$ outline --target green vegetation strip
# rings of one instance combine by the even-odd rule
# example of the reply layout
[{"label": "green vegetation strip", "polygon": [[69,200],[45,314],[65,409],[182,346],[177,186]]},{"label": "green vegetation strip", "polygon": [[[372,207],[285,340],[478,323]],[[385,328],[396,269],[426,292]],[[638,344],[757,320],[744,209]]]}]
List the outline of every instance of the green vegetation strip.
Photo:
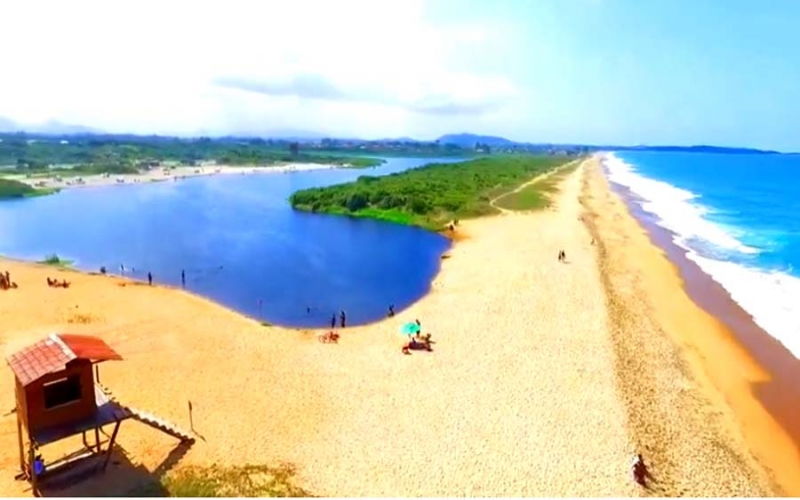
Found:
[{"label": "green vegetation strip", "polygon": [[501,208],[508,210],[521,211],[541,209],[547,207],[551,202],[552,196],[557,192],[559,184],[568,174],[572,172],[580,165],[577,161],[573,165],[561,169],[545,178],[530,184],[515,192],[513,191],[496,200],[495,205]]},{"label": "green vegetation strip", "polygon": [[131,137],[77,136],[64,141],[45,138],[30,140],[21,134],[0,134],[0,166],[15,166],[17,172],[35,173],[50,172],[61,174],[72,173],[82,175],[105,173],[114,174],[133,174],[146,167],[158,166],[165,162],[193,165],[199,162],[215,162],[221,165],[265,165],[288,162],[335,164],[362,168],[380,165],[383,160],[355,149],[337,150],[309,147],[285,141],[267,141],[260,139],[187,139],[163,137]]},{"label": "green vegetation strip", "polygon": [[449,221],[491,214],[497,211],[490,203],[493,197],[510,190],[528,180],[551,170],[564,163],[566,159],[550,156],[518,155],[496,155],[453,164],[432,164],[419,168],[381,177],[361,176],[355,182],[327,187],[306,189],[294,193],[289,200],[293,208],[310,212],[345,215],[383,220],[435,230],[441,229]]},{"label": "green vegetation strip", "polygon": [[274,467],[261,465],[245,465],[236,467],[213,466],[209,467],[186,467],[170,472],[159,480],[153,480],[133,488],[126,496],[151,497],[222,497],[228,498],[245,497],[313,497],[310,493],[294,484],[295,471],[293,467],[284,465]]},{"label": "green vegetation strip", "polygon": [[25,198],[50,194],[58,191],[54,189],[37,189],[25,183],[11,179],[4,179],[0,178],[0,200],[7,199]]},{"label": "green vegetation strip", "polygon": [[73,261],[60,258],[57,254],[51,254],[38,263],[43,264],[50,265],[58,267],[70,267],[73,263]]}]

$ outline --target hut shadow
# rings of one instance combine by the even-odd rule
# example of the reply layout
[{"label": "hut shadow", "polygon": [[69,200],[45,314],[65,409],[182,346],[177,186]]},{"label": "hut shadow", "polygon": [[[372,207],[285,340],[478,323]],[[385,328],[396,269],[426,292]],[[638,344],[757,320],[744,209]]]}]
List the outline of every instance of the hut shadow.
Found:
[{"label": "hut shadow", "polygon": [[181,460],[191,447],[190,443],[181,443],[174,447],[161,464],[152,472],[142,465],[135,465],[125,450],[116,444],[105,473],[97,470],[105,459],[105,455],[92,455],[77,462],[69,470],[49,479],[38,487],[40,495],[46,497],[167,497],[171,495],[162,483],[163,477]]}]

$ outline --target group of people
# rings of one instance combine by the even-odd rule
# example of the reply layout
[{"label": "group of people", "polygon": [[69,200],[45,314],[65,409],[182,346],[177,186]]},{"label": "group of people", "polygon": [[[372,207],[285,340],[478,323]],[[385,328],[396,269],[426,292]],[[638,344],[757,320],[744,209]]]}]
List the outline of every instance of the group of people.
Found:
[{"label": "group of people", "polygon": [[[339,317],[340,328],[346,328],[346,314],[344,310],[340,310],[338,317]],[[336,328],[337,320],[337,314],[333,313],[330,323],[331,329]]]},{"label": "group of people", "polygon": [[57,279],[52,279],[48,277],[47,278],[47,283],[49,287],[52,287],[69,288],[70,284],[71,283],[63,279],[60,283]]},{"label": "group of people", "polygon": [[11,281],[10,274],[7,270],[4,272],[0,272],[0,290],[5,290],[18,288],[17,284]]},{"label": "group of people", "polygon": [[409,342],[403,344],[401,348],[403,354],[410,354],[410,350],[423,350],[432,351],[431,343],[432,345],[431,337],[433,336],[429,333],[424,335],[422,333],[420,320],[416,319],[415,321],[418,327],[417,333],[410,337]]},{"label": "group of people", "polygon": [[[153,282],[153,277],[151,272],[148,272],[147,275],[148,285],[152,286]],[[181,274],[182,286],[186,287],[185,286],[185,271],[182,269]],[[100,271],[101,274],[106,275],[107,271],[106,266],[101,266]],[[125,267],[121,263],[120,268],[121,274],[124,275],[125,271]],[[135,272],[135,268],[131,268],[131,273]]]}]

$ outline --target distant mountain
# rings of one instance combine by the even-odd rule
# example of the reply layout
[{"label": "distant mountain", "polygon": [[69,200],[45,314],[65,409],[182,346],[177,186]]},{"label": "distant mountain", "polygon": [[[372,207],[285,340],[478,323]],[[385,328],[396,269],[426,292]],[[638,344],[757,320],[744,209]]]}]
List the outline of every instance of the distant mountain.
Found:
[{"label": "distant mountain", "polygon": [[16,132],[18,129],[17,125],[12,121],[6,118],[0,116],[0,132]]},{"label": "distant mountain", "polygon": [[458,134],[449,134],[441,136],[438,140],[439,143],[444,144],[451,144],[467,148],[471,148],[479,143],[491,146],[512,146],[518,143],[505,138],[493,136],[479,135],[467,133],[460,133]]},{"label": "distant mountain", "polygon": [[22,131],[27,133],[58,136],[63,135],[99,134],[103,131],[80,125],[67,124],[53,119],[42,124],[32,125],[25,125],[19,124],[5,117],[0,117],[0,132],[13,133]]},{"label": "distant mountain", "polygon": [[408,137],[398,137],[396,138],[388,138],[378,139],[370,142],[389,142],[410,143],[419,143],[427,141],[422,141]]},{"label": "distant mountain", "polygon": [[623,147],[611,147],[617,150],[628,150],[672,152],[714,153],[735,154],[782,154],[776,151],[751,148],[746,148],[724,147],[703,145],[687,146],[653,146],[641,145],[643,146]]}]

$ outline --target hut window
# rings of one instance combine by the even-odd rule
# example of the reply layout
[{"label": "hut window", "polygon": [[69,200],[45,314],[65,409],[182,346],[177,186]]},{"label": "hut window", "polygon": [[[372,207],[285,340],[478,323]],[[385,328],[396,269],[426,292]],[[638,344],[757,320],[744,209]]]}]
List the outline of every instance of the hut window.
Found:
[{"label": "hut window", "polygon": [[79,376],[75,375],[44,384],[43,388],[45,409],[49,409],[77,401],[81,400],[81,385]]}]

